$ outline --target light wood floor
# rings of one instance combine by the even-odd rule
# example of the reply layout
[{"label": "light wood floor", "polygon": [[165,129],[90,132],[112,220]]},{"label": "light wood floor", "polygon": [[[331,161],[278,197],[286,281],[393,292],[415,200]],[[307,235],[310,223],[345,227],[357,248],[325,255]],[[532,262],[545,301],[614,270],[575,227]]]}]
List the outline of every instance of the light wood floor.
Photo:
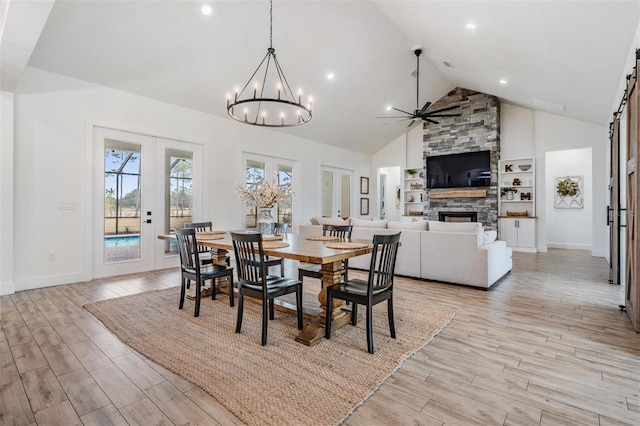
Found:
[{"label": "light wood floor", "polygon": [[[457,316],[434,340],[404,363],[345,423],[349,425],[583,425],[640,425],[640,335],[633,332],[626,314],[617,309],[624,299],[623,288],[607,284],[607,263],[584,252],[553,250],[545,254],[514,253],[514,271],[488,291],[401,278],[396,281],[396,297],[420,300],[426,304],[454,309]],[[90,302],[177,285],[180,276],[174,269],[21,292],[0,298],[0,425],[33,425],[184,424],[223,425],[239,423],[224,408],[198,388],[131,351],[81,307]]]}]

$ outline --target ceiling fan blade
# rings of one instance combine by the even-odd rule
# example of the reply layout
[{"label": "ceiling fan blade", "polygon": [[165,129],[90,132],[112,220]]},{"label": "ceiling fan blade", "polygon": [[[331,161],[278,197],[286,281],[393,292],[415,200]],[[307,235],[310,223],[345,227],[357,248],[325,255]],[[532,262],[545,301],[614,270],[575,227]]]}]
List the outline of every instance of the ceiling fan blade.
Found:
[{"label": "ceiling fan blade", "polygon": [[433,114],[430,113],[422,115],[425,117],[458,117],[462,115],[460,114]]},{"label": "ceiling fan blade", "polygon": [[428,118],[426,117],[422,117],[423,120],[434,124],[438,124],[440,123],[436,121]]},{"label": "ceiling fan blade", "polygon": [[412,120],[408,125],[407,127],[411,127],[415,122],[417,120],[413,119]]},{"label": "ceiling fan blade", "polygon": [[374,118],[397,118],[410,119],[414,117],[408,116],[410,117],[404,116],[377,116]]},{"label": "ceiling fan blade", "polygon": [[382,124],[385,126],[390,125],[394,125],[398,123],[403,122],[409,119],[399,119],[401,120],[397,120],[393,122],[387,123]]},{"label": "ceiling fan blade", "polygon": [[408,114],[408,115],[413,117],[414,114],[403,110],[398,109],[394,107],[392,107],[393,110],[407,114]]},{"label": "ceiling fan blade", "polygon": [[418,115],[424,113],[431,104],[429,101],[425,103],[423,107],[419,110]]},{"label": "ceiling fan blade", "polygon": [[433,114],[441,112],[448,111],[454,109],[459,108],[459,105],[453,105],[455,106],[451,106],[443,108],[436,110],[426,112],[427,115]]}]

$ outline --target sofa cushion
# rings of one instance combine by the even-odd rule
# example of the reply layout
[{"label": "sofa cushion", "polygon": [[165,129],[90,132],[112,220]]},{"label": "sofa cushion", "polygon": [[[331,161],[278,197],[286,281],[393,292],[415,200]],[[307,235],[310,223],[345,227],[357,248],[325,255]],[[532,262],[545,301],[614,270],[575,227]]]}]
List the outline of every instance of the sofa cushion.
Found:
[{"label": "sofa cushion", "polygon": [[427,231],[427,221],[421,220],[412,222],[392,221],[388,221],[387,226],[388,229],[411,230],[418,230]]},{"label": "sofa cushion", "polygon": [[490,230],[488,231],[484,231],[483,234],[483,245],[493,243],[497,238],[497,231]]},{"label": "sofa cushion", "polygon": [[388,221],[384,220],[366,220],[355,218],[353,218],[351,223],[354,227],[371,228],[386,229]]},{"label": "sofa cushion", "polygon": [[476,222],[454,222],[432,221],[428,221],[428,231],[453,232],[482,232],[483,228],[482,223]]}]

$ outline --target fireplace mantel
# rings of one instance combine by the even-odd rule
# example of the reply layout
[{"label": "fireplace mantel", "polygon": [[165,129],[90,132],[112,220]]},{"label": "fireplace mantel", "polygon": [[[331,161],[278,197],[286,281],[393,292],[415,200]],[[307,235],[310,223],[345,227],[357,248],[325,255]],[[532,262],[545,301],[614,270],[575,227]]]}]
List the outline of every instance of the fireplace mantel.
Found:
[{"label": "fireplace mantel", "polygon": [[483,198],[487,197],[487,189],[483,188],[476,188],[472,189],[434,189],[428,191],[428,198],[433,199],[456,198]]}]

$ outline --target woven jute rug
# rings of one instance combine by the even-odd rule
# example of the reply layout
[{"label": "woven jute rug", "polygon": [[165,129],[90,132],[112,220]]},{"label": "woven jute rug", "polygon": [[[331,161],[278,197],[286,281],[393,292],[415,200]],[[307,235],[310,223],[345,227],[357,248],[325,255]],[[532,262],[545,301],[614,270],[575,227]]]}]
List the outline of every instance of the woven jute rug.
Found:
[{"label": "woven jute rug", "polygon": [[[374,307],[374,335],[375,355],[367,353],[364,317],[356,327],[348,325],[334,332],[331,338],[311,347],[295,342],[297,331],[295,315],[277,311],[274,320],[269,321],[267,347],[260,346],[261,306],[246,301],[241,334],[235,334],[236,308],[230,308],[227,295],[220,295],[217,300],[203,299],[198,318],[193,317],[193,302],[186,302],[183,310],[177,309],[180,289],[176,287],[93,303],[84,306],[122,341],[143,355],[205,390],[242,421],[250,425],[327,425],[340,423],[372,394],[410,355],[423,347],[452,320],[455,312],[435,309],[410,301],[394,300],[394,308],[397,340],[389,337],[386,302]],[[305,290],[305,305],[318,305],[315,293]]]}]

